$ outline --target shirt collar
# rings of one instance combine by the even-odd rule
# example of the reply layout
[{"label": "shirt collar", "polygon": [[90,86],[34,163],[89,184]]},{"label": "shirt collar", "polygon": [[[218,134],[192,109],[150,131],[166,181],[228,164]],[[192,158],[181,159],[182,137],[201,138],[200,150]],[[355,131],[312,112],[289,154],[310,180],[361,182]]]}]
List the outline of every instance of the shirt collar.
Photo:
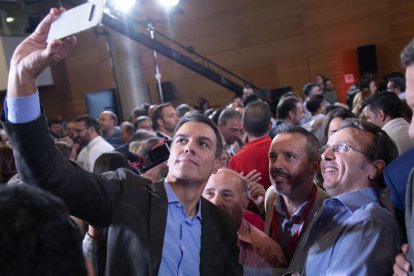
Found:
[{"label": "shirt collar", "polygon": [[[275,207],[277,211],[277,212],[281,214],[287,218],[289,217],[285,210],[286,210],[284,202],[282,195],[279,194],[275,202]],[[308,200],[304,202],[292,215],[289,220],[292,221],[301,216],[305,209],[309,201]]]},{"label": "shirt collar", "polygon": [[354,212],[362,206],[366,205],[372,202],[379,201],[379,189],[371,188],[365,188],[363,189],[343,194],[330,199],[325,200],[325,205],[330,203],[333,202],[338,202],[338,201],[344,205],[349,211]]},{"label": "shirt collar", "polygon": [[250,225],[243,219],[239,228],[237,232],[238,238],[240,240],[247,243],[251,244],[252,242],[252,240],[250,236]]},{"label": "shirt collar", "polygon": [[[166,192],[168,203],[168,204],[177,203],[182,204],[179,200],[169,183],[165,180],[164,181],[164,187]],[[201,208],[201,198],[200,198],[197,205],[197,214],[196,212],[195,218],[199,218],[201,222],[202,221]]]}]

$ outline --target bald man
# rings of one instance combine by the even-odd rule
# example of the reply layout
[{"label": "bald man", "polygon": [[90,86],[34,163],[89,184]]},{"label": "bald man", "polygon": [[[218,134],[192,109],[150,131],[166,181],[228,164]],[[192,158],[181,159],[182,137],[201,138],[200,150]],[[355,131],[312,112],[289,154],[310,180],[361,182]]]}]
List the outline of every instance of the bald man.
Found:
[{"label": "bald man", "polygon": [[238,230],[238,244],[240,249],[239,262],[244,268],[253,268],[262,269],[286,267],[287,263],[281,248],[278,244],[264,233],[243,219],[243,215],[249,202],[248,189],[247,181],[239,174],[231,170],[225,169],[221,169],[215,174],[211,175],[203,193],[204,197],[216,205],[229,213],[233,219]]}]

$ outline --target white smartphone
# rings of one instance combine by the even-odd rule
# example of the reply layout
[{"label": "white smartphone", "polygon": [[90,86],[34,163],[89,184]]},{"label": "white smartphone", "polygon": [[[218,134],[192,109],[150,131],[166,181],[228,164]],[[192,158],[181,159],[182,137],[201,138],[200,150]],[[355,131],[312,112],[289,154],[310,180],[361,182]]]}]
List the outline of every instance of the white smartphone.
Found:
[{"label": "white smartphone", "polygon": [[48,42],[55,39],[61,39],[75,34],[91,28],[97,26],[101,22],[105,5],[105,0],[93,0],[66,11],[60,15],[52,24],[49,32],[47,40]]}]

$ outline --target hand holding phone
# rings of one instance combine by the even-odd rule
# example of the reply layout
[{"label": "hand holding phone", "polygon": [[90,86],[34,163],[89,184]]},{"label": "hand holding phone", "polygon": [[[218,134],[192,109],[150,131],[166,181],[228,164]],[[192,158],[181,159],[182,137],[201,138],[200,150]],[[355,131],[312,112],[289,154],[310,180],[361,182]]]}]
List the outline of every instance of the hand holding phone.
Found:
[{"label": "hand holding phone", "polygon": [[96,0],[88,2],[66,11],[60,15],[52,24],[48,35],[47,42],[57,39],[61,39],[75,34],[86,30],[96,26],[101,23],[104,8],[105,4],[105,0]]}]

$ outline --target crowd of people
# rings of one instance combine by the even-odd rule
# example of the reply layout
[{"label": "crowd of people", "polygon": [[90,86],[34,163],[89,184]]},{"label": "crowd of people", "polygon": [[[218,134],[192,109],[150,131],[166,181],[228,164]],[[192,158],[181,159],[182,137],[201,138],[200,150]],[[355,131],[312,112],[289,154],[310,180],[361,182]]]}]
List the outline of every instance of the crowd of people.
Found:
[{"label": "crowd of people", "polygon": [[130,120],[120,123],[115,112],[104,110],[97,119],[89,115],[83,115],[71,121],[45,119],[36,87],[36,78],[43,69],[67,57],[77,38],[71,37],[46,43],[47,34],[51,23],[63,10],[52,9],[33,34],[20,44],[13,55],[2,123],[4,130],[0,147],[0,182],[0,233],[0,275],[9,275],[201,275],[392,275],[407,275],[412,271],[414,240],[411,224],[413,220],[413,177],[409,174],[414,164],[414,122],[411,117],[414,106],[414,40],[409,43],[400,56],[407,75],[392,73],[377,87],[373,74],[363,74],[357,84],[349,89],[346,104],[341,103],[331,80],[319,74],[303,87],[304,98],[292,91],[284,94],[276,105],[268,104],[249,85],[224,108],[213,109],[205,98],[200,98],[195,108],[183,103],[176,107],[169,103],[157,105],[144,104],[134,110]]}]

